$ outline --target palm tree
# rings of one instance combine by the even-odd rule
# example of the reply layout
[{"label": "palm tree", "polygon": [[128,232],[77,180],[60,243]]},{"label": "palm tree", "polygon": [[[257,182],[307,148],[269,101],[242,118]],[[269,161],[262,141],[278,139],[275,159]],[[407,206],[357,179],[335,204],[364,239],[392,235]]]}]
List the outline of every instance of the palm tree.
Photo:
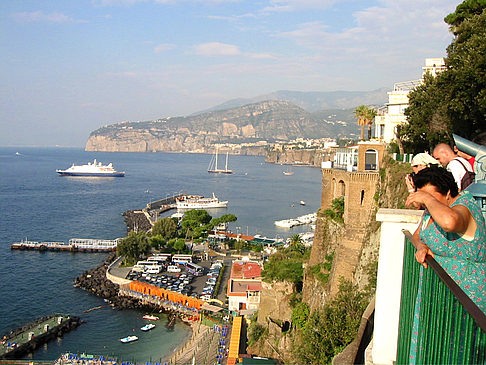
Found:
[{"label": "palm tree", "polygon": [[365,125],[367,124],[365,119],[365,115],[367,108],[367,106],[363,105],[359,105],[361,106],[356,107],[354,111],[355,116],[358,120],[358,124],[361,128],[361,132],[360,139],[364,141],[365,135]]},{"label": "palm tree", "polygon": [[365,126],[368,125],[368,139],[371,139],[371,130],[374,118],[377,114],[376,109],[372,108],[365,105],[361,105],[355,108],[354,114],[358,120],[358,124],[361,128],[361,134],[360,139],[363,140],[365,139]]},{"label": "palm tree", "polygon": [[374,119],[377,115],[377,111],[374,108],[366,107],[366,110],[364,114],[365,119],[366,123],[368,126],[368,140],[370,140],[372,136],[372,126]]},{"label": "palm tree", "polygon": [[302,240],[299,234],[294,234],[291,238],[290,242],[291,246],[292,246],[302,243]]}]

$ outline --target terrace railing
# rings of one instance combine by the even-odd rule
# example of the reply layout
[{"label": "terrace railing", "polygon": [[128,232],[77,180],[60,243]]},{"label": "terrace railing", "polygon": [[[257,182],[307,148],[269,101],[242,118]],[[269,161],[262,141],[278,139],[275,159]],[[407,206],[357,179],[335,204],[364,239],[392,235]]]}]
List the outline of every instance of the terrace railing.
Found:
[{"label": "terrace railing", "polygon": [[486,316],[457,284],[431,256],[425,257],[429,268],[421,270],[421,266],[415,259],[415,249],[411,242],[411,236],[408,231],[404,231],[406,238],[404,250],[401,303],[400,310],[397,359],[396,364],[407,364],[411,362],[410,351],[416,301],[419,290],[419,279],[422,275],[420,311],[420,318],[418,330],[417,351],[415,355],[415,364],[477,364],[486,362]]}]

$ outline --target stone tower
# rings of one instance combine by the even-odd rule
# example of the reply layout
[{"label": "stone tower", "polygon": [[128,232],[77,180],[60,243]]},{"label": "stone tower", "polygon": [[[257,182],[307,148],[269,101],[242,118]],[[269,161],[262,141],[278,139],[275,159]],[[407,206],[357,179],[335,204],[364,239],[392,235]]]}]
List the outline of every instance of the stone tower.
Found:
[{"label": "stone tower", "polygon": [[[322,169],[322,189],[321,210],[329,209],[334,199],[344,196],[344,217],[345,233],[335,252],[329,283],[330,287],[329,295],[333,296],[339,291],[339,277],[352,281],[359,262],[366,231],[370,223],[374,206],[374,198],[379,180],[379,171],[386,146],[383,142],[365,141],[347,150],[342,149],[336,153],[335,161],[347,161],[348,163],[337,166]],[[338,154],[348,154],[348,156],[343,156]],[[350,153],[353,157],[349,158]]]}]

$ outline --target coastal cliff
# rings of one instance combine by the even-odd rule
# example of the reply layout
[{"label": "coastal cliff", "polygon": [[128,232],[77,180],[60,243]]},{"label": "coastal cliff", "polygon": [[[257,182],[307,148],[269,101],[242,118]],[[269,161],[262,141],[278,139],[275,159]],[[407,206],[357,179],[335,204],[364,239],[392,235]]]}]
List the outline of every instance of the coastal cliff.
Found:
[{"label": "coastal cliff", "polygon": [[294,165],[295,164],[300,165],[300,164],[318,167],[322,166],[321,165],[323,152],[321,150],[313,149],[291,149],[293,150],[277,151],[268,151],[266,155],[265,162],[270,163],[290,165]]},{"label": "coastal cliff", "polygon": [[227,143],[235,146],[231,153],[238,154],[265,155],[265,148],[258,143],[277,141],[287,141],[297,138],[312,138],[333,137],[344,132],[349,129],[346,123],[337,124],[331,119],[322,120],[305,110],[287,101],[269,100],[223,110],[220,110],[182,117],[170,117],[149,121],[131,122],[127,121],[104,126],[91,133],[86,144],[86,151],[135,152],[181,152],[206,153],[214,151],[214,144],[223,144]]},{"label": "coastal cliff", "polygon": [[[322,357],[319,351],[326,352],[332,345],[320,345],[320,341],[334,341],[340,352],[353,338],[356,328],[364,309],[373,295],[376,282],[376,271],[379,245],[380,225],[374,220],[377,207],[402,208],[407,195],[404,179],[410,168],[408,164],[400,164],[385,156],[381,171],[367,174],[346,172],[332,169],[323,169],[323,203],[318,212],[313,246],[308,259],[303,262],[304,274],[301,288],[287,282],[267,282],[261,295],[261,301],[257,319],[250,326],[250,332],[259,326],[260,341],[248,347],[248,352],[257,355],[275,358],[284,363],[328,363],[336,353],[332,350]],[[346,187],[343,212],[329,203],[335,199],[336,188],[331,181],[341,179]],[[317,334],[301,323],[308,321],[320,328]],[[334,323],[328,323],[330,313],[335,316]],[[315,350],[316,354],[309,354],[309,345]],[[343,329],[344,323],[351,323],[351,327]],[[342,286],[343,278],[349,284]],[[303,308],[307,308],[308,312],[304,314]],[[353,305],[359,301],[359,305]]]}]

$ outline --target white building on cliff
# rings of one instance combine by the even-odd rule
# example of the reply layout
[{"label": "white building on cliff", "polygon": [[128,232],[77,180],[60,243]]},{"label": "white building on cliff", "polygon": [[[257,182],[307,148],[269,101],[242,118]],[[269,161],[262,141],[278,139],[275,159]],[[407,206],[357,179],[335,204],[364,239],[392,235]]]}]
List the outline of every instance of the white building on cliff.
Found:
[{"label": "white building on cliff", "polygon": [[423,82],[423,76],[428,72],[435,76],[440,72],[446,70],[445,61],[443,58],[426,58],[421,79],[395,83],[394,86],[393,91],[388,92],[389,101],[383,108],[378,111],[379,115],[375,117],[375,136],[385,142],[389,143],[395,139],[397,126],[407,122],[404,112],[408,105],[409,101],[408,96],[409,92],[413,90]]}]

